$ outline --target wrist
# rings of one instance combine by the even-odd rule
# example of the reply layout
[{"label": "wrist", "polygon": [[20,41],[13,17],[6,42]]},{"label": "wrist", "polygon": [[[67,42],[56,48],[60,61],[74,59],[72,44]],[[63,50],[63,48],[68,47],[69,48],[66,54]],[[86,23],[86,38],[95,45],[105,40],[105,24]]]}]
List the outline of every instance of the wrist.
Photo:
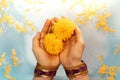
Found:
[{"label": "wrist", "polygon": [[78,76],[84,76],[88,74],[88,71],[87,66],[83,60],[80,61],[82,62],[78,65],[70,67],[68,66],[69,67],[64,67],[66,74],[69,78],[74,78]]},{"label": "wrist", "polygon": [[78,65],[82,64],[81,60],[68,60],[67,62],[63,64],[63,67],[74,67]]},{"label": "wrist", "polygon": [[37,63],[36,68],[37,66],[37,65],[41,65],[46,68],[50,68],[51,69],[52,68],[59,67],[60,63],[59,64],[57,63],[53,63],[49,62],[45,63],[44,60],[42,63],[38,62]]},{"label": "wrist", "polygon": [[58,66],[48,66],[40,65],[38,62],[34,71],[34,77],[43,78],[53,78],[56,74],[56,72],[58,68]]},{"label": "wrist", "polygon": [[53,77],[34,77],[34,79],[32,80],[53,80]]}]

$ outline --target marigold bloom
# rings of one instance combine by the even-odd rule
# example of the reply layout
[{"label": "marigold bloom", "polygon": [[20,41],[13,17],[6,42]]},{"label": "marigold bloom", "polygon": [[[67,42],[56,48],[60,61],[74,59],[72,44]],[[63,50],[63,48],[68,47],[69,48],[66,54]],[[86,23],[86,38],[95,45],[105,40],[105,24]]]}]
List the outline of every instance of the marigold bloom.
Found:
[{"label": "marigold bloom", "polygon": [[72,35],[73,34],[76,27],[76,24],[69,19],[67,18],[62,18],[58,20],[57,23],[54,24],[52,28],[54,34],[58,36],[57,37],[64,41],[68,40]]},{"label": "marigold bloom", "polygon": [[58,54],[62,51],[63,47],[63,43],[62,40],[61,40],[55,35],[51,33],[52,34],[47,34],[44,39],[44,46],[46,50],[49,54]]}]

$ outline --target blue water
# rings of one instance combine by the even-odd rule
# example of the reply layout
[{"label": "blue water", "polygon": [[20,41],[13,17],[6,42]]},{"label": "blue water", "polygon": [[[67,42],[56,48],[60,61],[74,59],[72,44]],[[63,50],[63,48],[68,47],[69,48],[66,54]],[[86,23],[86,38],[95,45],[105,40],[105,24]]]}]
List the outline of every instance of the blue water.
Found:
[{"label": "blue water", "polygon": [[[38,29],[34,32],[30,31],[27,33],[20,33],[16,31],[16,29],[10,26],[6,23],[4,24],[4,31],[1,35],[0,33],[0,54],[1,56],[2,52],[6,52],[7,54],[5,58],[5,60],[2,67],[0,67],[0,80],[9,80],[4,77],[4,68],[9,64],[13,65],[12,66],[11,70],[10,75],[16,78],[16,80],[32,80],[33,76],[34,68],[35,68],[36,60],[33,54],[32,49],[32,39],[37,32],[40,31],[46,19],[55,16],[59,17],[63,15],[68,17],[72,19],[74,19],[74,13],[77,11],[69,11],[67,7],[66,6],[62,6],[62,7],[59,5],[56,7],[49,5],[44,5],[41,7],[44,7],[42,11],[39,13],[39,17],[38,17],[33,13],[32,13],[28,15],[30,20],[34,22],[35,22],[35,27]],[[100,63],[97,57],[100,53],[101,54],[104,56],[103,63],[109,66],[120,66],[120,52],[116,55],[114,55],[114,51],[116,48],[117,44],[120,44],[120,13],[118,9],[119,9],[120,5],[119,6],[120,0],[111,0],[107,10],[113,14],[108,20],[108,25],[116,30],[116,33],[102,32],[98,29],[98,31],[95,27],[94,28],[95,24],[94,20],[92,21],[87,25],[78,25],[81,30],[82,31],[86,47],[83,56],[83,58],[86,62],[88,66],[89,71],[89,75],[91,79],[92,80],[100,80],[101,76],[103,79],[104,80],[106,80],[106,75],[99,75],[97,72],[100,66]],[[22,8],[23,10],[26,6],[25,5],[21,5],[22,3],[23,2],[18,3],[20,4],[10,3],[10,7],[6,10],[6,12],[14,16],[16,20],[20,22],[20,23],[24,23],[23,20],[23,14]],[[13,63],[10,57],[11,51],[13,49],[15,49],[18,57],[20,61],[19,62],[19,66],[14,68]],[[61,65],[56,75],[55,80],[68,80],[62,67]],[[116,74],[118,75],[115,78],[115,80],[120,80],[120,74]],[[0,23],[0,27],[3,27],[1,24]],[[15,0],[16,2],[19,0]]]}]

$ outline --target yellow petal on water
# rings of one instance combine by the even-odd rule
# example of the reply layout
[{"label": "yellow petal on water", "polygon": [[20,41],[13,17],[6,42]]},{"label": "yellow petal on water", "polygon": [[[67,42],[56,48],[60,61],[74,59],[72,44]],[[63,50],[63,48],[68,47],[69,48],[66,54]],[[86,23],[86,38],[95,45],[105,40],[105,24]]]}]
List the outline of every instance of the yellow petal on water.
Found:
[{"label": "yellow petal on water", "polygon": [[117,68],[117,69],[120,75],[120,66],[118,67]]},{"label": "yellow petal on water", "polygon": [[33,23],[29,21],[27,22],[27,26],[33,26]]},{"label": "yellow petal on water", "polygon": [[66,2],[66,0],[60,0],[65,4]]},{"label": "yellow petal on water", "polygon": [[5,68],[5,73],[9,74],[9,73],[11,70],[11,64],[8,64]]},{"label": "yellow petal on water", "polygon": [[119,50],[117,48],[114,52],[115,55],[118,54]]},{"label": "yellow petal on water", "polygon": [[113,15],[110,13],[104,12],[103,14],[103,18],[108,18]]},{"label": "yellow petal on water", "polygon": [[74,22],[82,24],[86,24],[86,22],[85,21],[80,19],[81,18],[76,18],[76,21]]},{"label": "yellow petal on water", "polygon": [[102,28],[107,27],[107,21],[103,19],[102,18],[99,22],[100,26],[104,27]]},{"label": "yellow petal on water", "polygon": [[98,22],[96,25],[96,29],[97,29],[101,26],[100,25]]},{"label": "yellow petal on water", "polygon": [[0,18],[0,23],[3,23],[4,21],[4,19],[2,18]]},{"label": "yellow petal on water", "polygon": [[6,54],[7,53],[3,52],[0,58],[0,66],[2,66],[2,64],[5,58]]},{"label": "yellow petal on water", "polygon": [[108,72],[109,75],[115,77],[117,73],[115,72]]},{"label": "yellow petal on water", "polygon": [[88,15],[84,16],[84,19],[87,20],[91,20],[91,15]]},{"label": "yellow petal on water", "polygon": [[34,31],[37,29],[35,27],[31,27],[31,30]]},{"label": "yellow petal on water", "polygon": [[28,8],[24,10],[24,14],[26,14],[31,10]]},{"label": "yellow petal on water", "polygon": [[100,9],[102,9],[106,8],[107,4],[108,3],[102,3],[102,6],[101,4]]},{"label": "yellow petal on water", "polygon": [[1,3],[2,7],[6,8],[7,6],[8,8],[8,4],[6,0],[1,0]]},{"label": "yellow petal on water", "polygon": [[103,59],[103,55],[100,54],[98,57],[99,60],[102,65]]},{"label": "yellow petal on water", "polygon": [[38,1],[34,0],[36,1],[32,0],[24,0],[26,4],[43,4],[47,3],[43,0],[36,0]]},{"label": "yellow petal on water", "polygon": [[119,43],[117,47],[118,49],[119,51],[120,49],[120,45]]},{"label": "yellow petal on water", "polygon": [[120,74],[120,66],[108,66],[104,64],[99,68],[98,73],[102,75],[106,75],[106,80],[115,80],[115,78],[117,74],[118,71]]},{"label": "yellow petal on water", "polygon": [[114,29],[110,28],[108,28],[108,30],[109,32],[114,33],[116,31]]},{"label": "yellow petal on water", "polygon": [[97,17],[99,21],[98,22],[96,25],[96,28],[102,27],[102,31],[108,31],[112,33],[116,31],[111,28],[106,25],[108,25],[107,22],[107,18],[108,18],[113,15],[111,13],[103,12],[103,13],[102,17],[101,15],[95,15],[96,19]]},{"label": "yellow petal on water", "polygon": [[16,57],[16,53],[15,49],[12,49],[11,57],[12,59],[15,55]]},{"label": "yellow petal on water", "polygon": [[16,53],[15,49],[12,49],[12,52],[11,57],[13,60],[13,62],[14,66],[18,66],[19,59],[16,57]]},{"label": "yellow petal on water", "polygon": [[118,44],[114,52],[114,54],[118,54],[120,51],[120,44]]},{"label": "yellow petal on water", "polygon": [[115,80],[115,77],[111,76],[109,76],[108,75],[107,80]]},{"label": "yellow petal on water", "polygon": [[37,13],[42,9],[40,8],[39,8],[34,11]]},{"label": "yellow petal on water", "polygon": [[86,15],[86,12],[84,10],[82,13],[78,13],[77,16],[82,16]]},{"label": "yellow petal on water", "polygon": [[46,4],[46,1],[44,0],[39,0],[35,2],[38,4]]},{"label": "yellow petal on water", "polygon": [[99,68],[98,73],[101,74],[106,74],[108,69],[108,66],[104,64],[101,64],[103,65]]},{"label": "yellow petal on water", "polygon": [[4,13],[3,18],[6,22],[8,18],[8,17],[7,13]]},{"label": "yellow petal on water", "polygon": [[2,5],[0,5],[0,14],[2,11]]},{"label": "yellow petal on water", "polygon": [[27,28],[25,27],[23,27],[21,32],[26,33],[27,32]]},{"label": "yellow petal on water", "polygon": [[9,75],[9,74],[11,70],[11,65],[9,64],[5,67],[4,71],[5,70],[4,74],[6,78],[10,79],[11,80],[17,80]]},{"label": "yellow petal on water", "polygon": [[3,18],[0,19],[1,22],[7,22],[8,24],[13,26],[14,24],[14,20],[13,16],[10,16],[6,13],[4,13]]},{"label": "yellow petal on water", "polygon": [[24,0],[26,4],[30,4],[31,2],[31,0]]},{"label": "yellow petal on water", "polygon": [[14,0],[9,0],[10,2],[14,2]]},{"label": "yellow petal on water", "polygon": [[85,1],[87,0],[74,0],[73,4],[70,6],[70,9],[73,9],[75,6],[80,5],[83,7],[85,7]]},{"label": "yellow petal on water", "polygon": [[35,13],[37,16],[37,17],[41,14],[39,13],[41,10],[41,8],[37,8],[36,10],[35,8]]},{"label": "yellow petal on water", "polygon": [[22,25],[18,23],[17,25],[16,23],[16,28],[18,32],[21,32],[22,30]]},{"label": "yellow petal on water", "polygon": [[7,21],[9,25],[13,25],[14,24],[13,17],[14,16],[9,16],[7,19]]},{"label": "yellow petal on water", "polygon": [[3,30],[0,26],[0,35],[3,31]]},{"label": "yellow petal on water", "polygon": [[10,77],[7,73],[4,73],[5,77],[9,79],[11,79],[11,75]]},{"label": "yellow petal on water", "polygon": [[108,27],[104,25],[102,29],[102,31],[108,31],[109,28]]},{"label": "yellow petal on water", "polygon": [[110,66],[108,70],[110,71],[108,72],[116,72],[117,68],[117,66],[112,66],[111,67]]},{"label": "yellow petal on water", "polygon": [[18,63],[19,59],[15,56],[13,59],[14,64],[13,62],[14,66],[18,66]]}]

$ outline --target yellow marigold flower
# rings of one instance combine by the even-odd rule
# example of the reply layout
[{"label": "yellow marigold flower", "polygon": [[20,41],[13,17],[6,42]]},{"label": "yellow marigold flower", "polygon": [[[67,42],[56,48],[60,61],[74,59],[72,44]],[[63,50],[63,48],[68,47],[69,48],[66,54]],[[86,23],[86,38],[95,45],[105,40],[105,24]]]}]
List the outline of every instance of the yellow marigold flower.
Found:
[{"label": "yellow marigold flower", "polygon": [[58,39],[57,36],[51,33],[52,34],[47,34],[44,39],[44,46],[46,50],[49,54],[58,54],[62,51],[63,47],[63,43],[61,39],[60,41],[59,37]]},{"label": "yellow marigold flower", "polygon": [[62,18],[58,20],[57,23],[54,24],[52,28],[54,34],[58,36],[57,37],[64,41],[70,38],[74,32],[75,28],[76,28],[76,24],[69,19],[67,18]]}]

